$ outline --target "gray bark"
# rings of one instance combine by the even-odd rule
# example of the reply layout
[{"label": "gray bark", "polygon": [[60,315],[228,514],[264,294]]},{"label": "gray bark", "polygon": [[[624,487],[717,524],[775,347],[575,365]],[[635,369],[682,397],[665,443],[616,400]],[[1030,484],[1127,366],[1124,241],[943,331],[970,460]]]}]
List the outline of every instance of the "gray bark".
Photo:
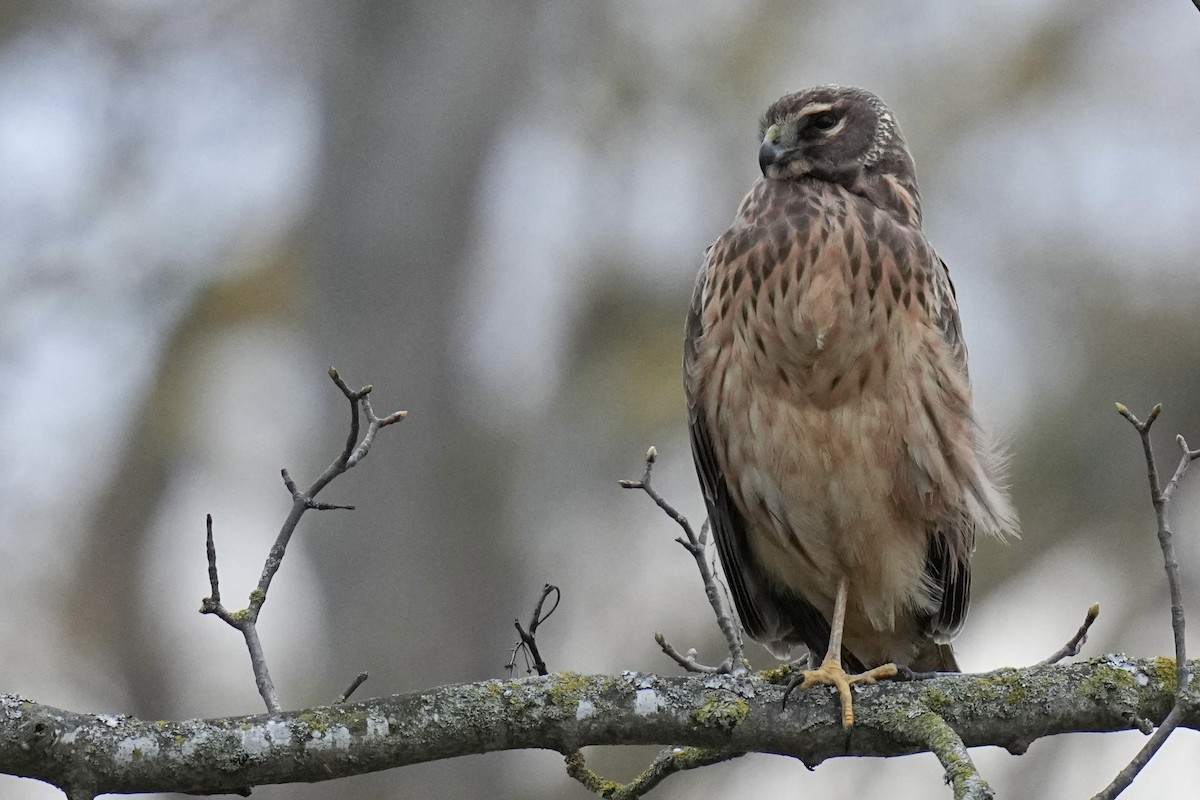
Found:
[{"label": "gray bark", "polygon": [[[1166,658],[1134,660],[1118,655],[1073,664],[1000,670],[987,674],[945,676],[923,682],[882,684],[856,691],[857,720],[851,736],[841,726],[834,694],[816,689],[795,697],[781,712],[782,687],[761,676],[664,677],[628,672],[613,677],[569,674],[455,685],[336,706],[269,715],[169,722],[64,711],[10,695],[0,696],[0,770],[8,774],[37,778],[58,786],[74,798],[107,792],[228,792],[268,783],[316,782],[464,755],[525,748],[545,748],[568,754],[586,745],[664,744],[679,747],[677,758],[687,760],[698,747],[730,753],[763,752],[794,756],[810,767],[835,756],[893,756],[954,747],[942,739],[948,725],[967,746],[997,745],[1020,754],[1036,739],[1062,733],[1128,730],[1141,721],[1161,722],[1174,702],[1174,662]],[[1183,726],[1200,729],[1200,689],[1191,689]]]}]

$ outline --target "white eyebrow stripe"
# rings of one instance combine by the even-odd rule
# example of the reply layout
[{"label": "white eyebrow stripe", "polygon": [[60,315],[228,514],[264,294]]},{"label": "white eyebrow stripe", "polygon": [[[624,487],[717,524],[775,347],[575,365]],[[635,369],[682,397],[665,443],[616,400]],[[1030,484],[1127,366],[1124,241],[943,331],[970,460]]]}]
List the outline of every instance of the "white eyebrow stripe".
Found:
[{"label": "white eyebrow stripe", "polygon": [[829,102],[811,102],[805,106],[800,110],[799,115],[803,116],[830,111],[834,108],[834,104]]}]

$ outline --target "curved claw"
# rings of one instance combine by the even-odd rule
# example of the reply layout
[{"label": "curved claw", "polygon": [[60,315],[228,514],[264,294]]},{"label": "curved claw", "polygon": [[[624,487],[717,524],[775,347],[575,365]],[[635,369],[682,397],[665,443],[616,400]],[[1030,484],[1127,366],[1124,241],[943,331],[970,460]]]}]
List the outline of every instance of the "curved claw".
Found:
[{"label": "curved claw", "polygon": [[782,708],[786,709],[787,700],[793,690],[797,689],[804,690],[816,685],[829,685],[837,688],[842,714],[842,723],[844,727],[852,727],[854,723],[854,715],[852,697],[850,686],[854,684],[870,685],[881,679],[895,678],[899,673],[896,664],[885,664],[855,675],[848,675],[837,662],[826,661],[817,669],[804,671],[792,678],[785,689]]}]

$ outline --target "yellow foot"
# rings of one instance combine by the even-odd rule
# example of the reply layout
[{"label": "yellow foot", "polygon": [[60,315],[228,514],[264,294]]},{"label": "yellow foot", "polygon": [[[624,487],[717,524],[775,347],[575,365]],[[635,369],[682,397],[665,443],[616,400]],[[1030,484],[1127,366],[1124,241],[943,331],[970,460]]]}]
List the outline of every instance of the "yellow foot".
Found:
[{"label": "yellow foot", "polygon": [[816,685],[833,685],[838,691],[842,713],[842,723],[844,727],[851,727],[854,723],[854,715],[850,685],[855,684],[872,684],[879,680],[894,677],[899,673],[895,664],[886,664],[855,675],[850,675],[845,672],[839,663],[826,660],[818,669],[804,671],[789,682],[784,694],[784,704],[786,708],[787,698],[794,689],[804,690]]}]

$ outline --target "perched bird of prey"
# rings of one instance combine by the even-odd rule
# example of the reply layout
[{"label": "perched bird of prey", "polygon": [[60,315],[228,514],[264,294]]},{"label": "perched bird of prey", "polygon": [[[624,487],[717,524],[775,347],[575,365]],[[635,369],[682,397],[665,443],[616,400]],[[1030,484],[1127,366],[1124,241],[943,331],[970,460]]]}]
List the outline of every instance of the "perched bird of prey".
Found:
[{"label": "perched bird of prey", "polygon": [[998,456],[974,420],[964,347],[952,281],[923,232],[914,164],[892,112],[876,96],[858,88],[823,86],[784,96],[769,107],[761,123],[759,157],[762,176],[743,200],[733,224],[706,252],[687,322],[683,364],[693,451],[720,557],[745,630],[781,658],[797,643],[826,656],[818,669],[804,671],[801,688],[822,683],[838,687],[844,725],[854,724],[850,685],[896,675],[897,663],[918,671],[958,671],[950,640],[961,628],[968,608],[971,556],[977,536],[1016,534],[1017,518],[999,478]]}]

